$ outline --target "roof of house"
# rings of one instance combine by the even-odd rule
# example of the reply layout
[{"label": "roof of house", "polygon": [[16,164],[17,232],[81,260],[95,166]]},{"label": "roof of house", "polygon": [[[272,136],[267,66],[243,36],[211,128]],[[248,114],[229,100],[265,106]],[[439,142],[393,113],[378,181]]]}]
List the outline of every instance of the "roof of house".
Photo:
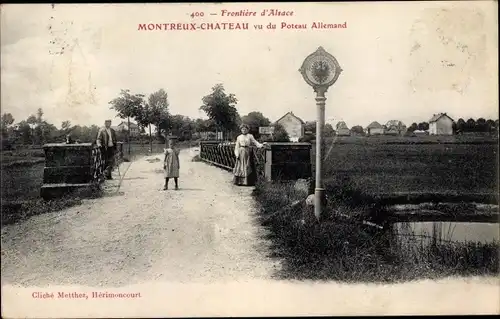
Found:
[{"label": "roof of house", "polygon": [[276,119],[276,123],[280,121],[288,115],[290,115],[295,118],[299,120],[302,123],[300,124],[305,124],[305,122],[300,118],[293,114],[294,113],[290,111],[290,112],[287,113],[277,120]]},{"label": "roof of house", "polygon": [[375,121],[371,123],[366,127],[369,128],[383,128],[383,126],[379,123],[376,121]]},{"label": "roof of house", "polygon": [[337,130],[342,129],[349,129],[347,125],[344,121],[339,121],[336,126],[336,128]]},{"label": "roof of house", "polygon": [[396,120],[391,120],[387,122],[386,126],[389,127],[404,127],[405,125],[402,121]]},{"label": "roof of house", "polygon": [[435,122],[441,118],[441,117],[445,116],[449,118],[450,120],[455,121],[452,118],[445,113],[437,113],[439,114],[434,114],[432,118],[429,121],[429,123]]},{"label": "roof of house", "polygon": [[[130,122],[130,127],[133,128],[137,128],[139,127],[136,123]],[[128,123],[123,121],[119,124],[118,123],[118,128],[119,126],[128,125]]]}]

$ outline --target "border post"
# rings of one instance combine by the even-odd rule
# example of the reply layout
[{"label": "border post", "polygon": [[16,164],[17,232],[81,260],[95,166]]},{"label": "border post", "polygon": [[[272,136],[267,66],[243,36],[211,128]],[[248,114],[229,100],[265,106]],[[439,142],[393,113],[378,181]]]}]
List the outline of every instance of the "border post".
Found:
[{"label": "border post", "polygon": [[315,189],[314,211],[317,219],[321,220],[322,205],[324,198],[324,191],[322,177],[322,149],[321,149],[325,119],[325,111],[326,99],[325,94],[330,86],[335,83],[343,70],[342,70],[335,57],[327,52],[321,46],[314,52],[306,57],[299,71],[302,75],[306,83],[311,86],[316,94],[317,118],[316,132]]}]

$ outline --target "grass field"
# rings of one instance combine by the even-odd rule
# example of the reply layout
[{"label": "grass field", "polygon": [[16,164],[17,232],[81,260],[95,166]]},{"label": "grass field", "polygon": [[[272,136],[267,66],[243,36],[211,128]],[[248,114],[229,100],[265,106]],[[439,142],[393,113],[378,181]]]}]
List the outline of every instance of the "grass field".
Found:
[{"label": "grass field", "polygon": [[356,144],[332,144],[330,153],[325,157],[324,172],[325,180],[332,178],[341,179],[351,187],[367,193],[420,192],[437,193],[451,192],[468,193],[494,193],[498,186],[498,146],[493,144],[380,144],[376,145]]},{"label": "grass field", "polygon": [[486,133],[466,133],[459,135],[435,135],[409,136],[396,136],[384,135],[362,136],[340,136],[326,139],[330,141],[334,141],[338,144],[358,144],[367,145],[390,144],[498,144],[498,135]]}]

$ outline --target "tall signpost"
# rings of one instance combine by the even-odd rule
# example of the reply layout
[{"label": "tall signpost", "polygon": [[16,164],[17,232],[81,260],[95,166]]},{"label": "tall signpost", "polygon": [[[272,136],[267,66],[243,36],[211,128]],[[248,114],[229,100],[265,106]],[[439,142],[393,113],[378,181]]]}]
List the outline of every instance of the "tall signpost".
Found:
[{"label": "tall signpost", "polygon": [[336,82],[342,70],[335,57],[324,50],[323,47],[319,47],[318,49],[307,57],[299,70],[307,84],[311,86],[316,94],[317,117],[316,134],[316,154],[315,177],[315,188],[314,211],[316,218],[319,220],[321,216],[322,205],[324,198],[324,191],[322,179],[322,151],[321,147],[323,130],[325,122],[325,103],[326,99],[325,94],[329,87]]}]

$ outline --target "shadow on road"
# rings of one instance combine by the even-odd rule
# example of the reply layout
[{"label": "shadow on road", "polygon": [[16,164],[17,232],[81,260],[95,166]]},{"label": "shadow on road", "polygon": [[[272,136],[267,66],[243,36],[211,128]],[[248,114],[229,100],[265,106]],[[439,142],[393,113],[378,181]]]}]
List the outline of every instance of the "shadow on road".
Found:
[{"label": "shadow on road", "polygon": [[122,181],[129,180],[143,180],[148,178],[144,177],[133,177],[131,178],[122,178]]},{"label": "shadow on road", "polygon": [[175,188],[171,187],[170,186],[168,190],[164,190],[163,188],[159,190],[166,191],[174,191],[178,192],[187,191],[206,191],[205,189],[191,188],[184,188],[180,187],[180,188],[176,190]]},{"label": "shadow on road", "polygon": [[102,195],[103,199],[105,197],[112,197],[123,196],[126,194],[123,192],[109,191],[111,192],[106,192]]}]

